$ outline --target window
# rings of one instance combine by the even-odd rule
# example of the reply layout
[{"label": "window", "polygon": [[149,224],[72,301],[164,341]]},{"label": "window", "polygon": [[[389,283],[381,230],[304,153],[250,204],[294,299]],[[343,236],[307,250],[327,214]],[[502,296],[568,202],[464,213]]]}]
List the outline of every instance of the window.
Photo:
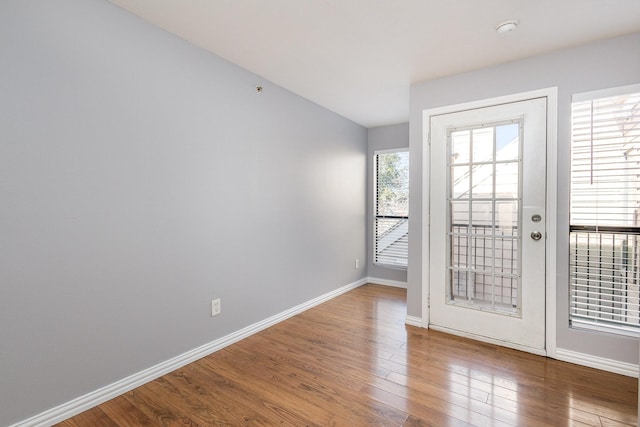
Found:
[{"label": "window", "polygon": [[408,250],[408,220],[409,198],[409,153],[405,150],[387,150],[374,153],[375,179],[375,215],[374,234],[375,238],[374,249],[374,264],[403,268],[407,268]]},{"label": "window", "polygon": [[640,84],[629,87],[574,95],[572,104],[570,242],[570,321],[573,326],[636,336],[640,331],[639,305],[640,241]]}]

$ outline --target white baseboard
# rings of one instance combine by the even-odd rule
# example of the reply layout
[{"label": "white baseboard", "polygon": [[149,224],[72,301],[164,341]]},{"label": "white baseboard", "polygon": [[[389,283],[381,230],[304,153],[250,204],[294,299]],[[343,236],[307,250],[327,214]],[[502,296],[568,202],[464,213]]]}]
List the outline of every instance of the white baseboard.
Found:
[{"label": "white baseboard", "polygon": [[546,351],[543,349],[539,349],[511,342],[499,340],[492,337],[478,335],[468,332],[430,324],[429,328],[437,331],[446,333],[487,343],[518,350],[542,356],[546,356]]},{"label": "white baseboard", "polygon": [[406,324],[418,327],[423,327],[422,317],[406,315],[405,320]]},{"label": "white baseboard", "polygon": [[379,278],[373,277],[367,277],[366,279],[368,283],[388,286],[406,289],[407,287],[407,282],[398,281]]},{"label": "white baseboard", "polygon": [[139,372],[70,401],[14,424],[8,427],[48,427],[94,407],[144,384],[237,342],[273,325],[367,283],[369,278],[364,278],[332,291],[237,331]]},{"label": "white baseboard", "polygon": [[[559,360],[580,365],[631,377],[638,378],[640,366],[637,364],[627,363],[614,360],[576,352],[564,349],[556,348],[554,354],[548,354],[549,357]],[[501,341],[488,339],[485,337],[478,337],[474,335],[432,325],[429,327],[435,330],[495,344],[504,346],[544,356],[544,351],[529,348],[510,343],[506,343]],[[422,320],[420,317],[406,315],[405,323],[412,326],[423,327]]]},{"label": "white baseboard", "polygon": [[560,348],[556,348],[555,355],[555,359],[598,369],[623,375],[638,378],[639,374],[639,368],[638,364],[627,363],[577,352]]}]

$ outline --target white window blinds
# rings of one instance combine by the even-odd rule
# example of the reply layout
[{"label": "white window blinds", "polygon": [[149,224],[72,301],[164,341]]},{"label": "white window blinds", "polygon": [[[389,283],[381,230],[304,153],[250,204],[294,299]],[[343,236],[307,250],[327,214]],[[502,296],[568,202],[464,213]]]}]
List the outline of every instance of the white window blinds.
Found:
[{"label": "white window blinds", "polygon": [[629,88],[616,89],[609,93],[586,94],[575,96],[572,105],[572,135],[570,234],[570,320],[573,326],[584,327],[618,333],[636,334],[640,329],[639,309],[640,223],[640,85]]},{"label": "white window blinds", "polygon": [[375,212],[374,229],[374,263],[393,267],[406,268],[408,261],[408,220],[409,198],[409,154],[407,150],[393,151],[376,152],[374,156],[375,176],[375,203],[374,208]]}]

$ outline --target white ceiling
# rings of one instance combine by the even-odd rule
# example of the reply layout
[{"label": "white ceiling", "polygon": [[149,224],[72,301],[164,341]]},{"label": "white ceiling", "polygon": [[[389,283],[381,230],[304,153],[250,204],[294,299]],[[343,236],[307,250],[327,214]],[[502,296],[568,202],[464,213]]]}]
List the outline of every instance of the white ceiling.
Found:
[{"label": "white ceiling", "polygon": [[[356,122],[367,127],[406,122],[409,117],[409,87],[413,83],[488,66],[592,41],[640,31],[640,0],[108,0],[113,3],[168,31]],[[495,32],[496,25],[509,18],[516,18],[521,22],[516,31],[501,36]]]}]

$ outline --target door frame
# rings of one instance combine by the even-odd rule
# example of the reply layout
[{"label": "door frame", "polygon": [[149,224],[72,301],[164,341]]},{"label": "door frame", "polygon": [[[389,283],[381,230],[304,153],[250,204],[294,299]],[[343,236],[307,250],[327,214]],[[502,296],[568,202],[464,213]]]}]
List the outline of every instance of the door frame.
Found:
[{"label": "door frame", "polygon": [[[545,281],[545,349],[540,354],[550,357],[555,357],[556,347],[556,304],[557,300],[556,287],[557,209],[557,86],[542,89],[441,107],[430,109],[423,111],[422,133],[422,213],[423,217],[422,238],[422,310],[421,327],[430,328],[430,289],[429,285],[431,267],[430,262],[430,192],[431,130],[430,125],[432,116],[436,116],[474,109],[544,97],[547,97],[547,106],[546,119],[547,124],[546,137],[546,204],[545,211],[547,228],[545,243],[545,262],[546,266]],[[530,352],[530,349],[513,344],[509,347]],[[501,345],[506,345],[502,341],[487,339],[485,341]],[[476,337],[459,333],[463,336]]]}]

